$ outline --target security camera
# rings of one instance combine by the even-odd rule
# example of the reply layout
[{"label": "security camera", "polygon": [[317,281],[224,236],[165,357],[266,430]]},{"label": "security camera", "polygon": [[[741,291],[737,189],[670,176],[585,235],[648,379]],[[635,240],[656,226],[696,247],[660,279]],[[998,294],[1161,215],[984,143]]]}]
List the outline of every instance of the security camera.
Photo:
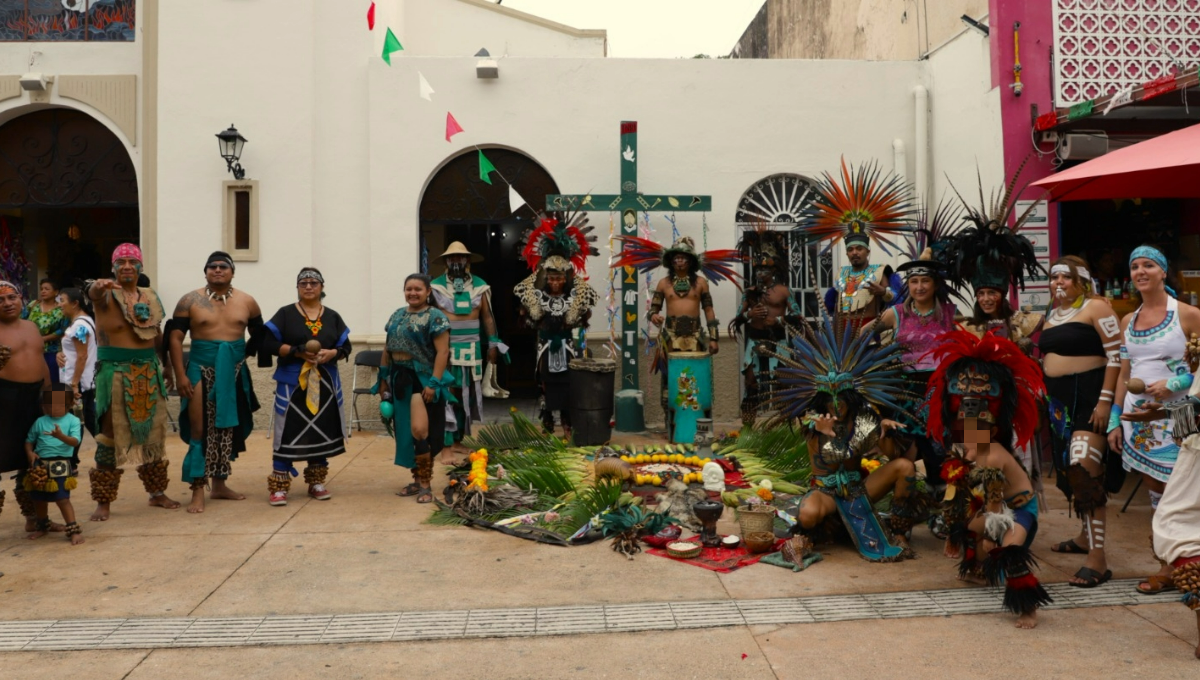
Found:
[{"label": "security camera", "polygon": [[52,82],[52,79],[48,79],[44,74],[38,73],[27,73],[20,77],[19,81],[23,90],[28,91],[45,91],[49,82]]}]

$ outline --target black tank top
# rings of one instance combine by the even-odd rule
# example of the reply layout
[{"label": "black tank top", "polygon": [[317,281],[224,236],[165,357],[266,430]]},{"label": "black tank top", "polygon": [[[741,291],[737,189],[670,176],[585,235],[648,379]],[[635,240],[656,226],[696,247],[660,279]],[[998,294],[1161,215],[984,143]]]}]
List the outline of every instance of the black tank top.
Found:
[{"label": "black tank top", "polygon": [[1106,356],[1101,338],[1092,324],[1079,322],[1070,322],[1055,326],[1047,326],[1042,331],[1039,342],[1039,348],[1043,355],[1048,354],[1075,357],[1095,356],[1102,357]]}]

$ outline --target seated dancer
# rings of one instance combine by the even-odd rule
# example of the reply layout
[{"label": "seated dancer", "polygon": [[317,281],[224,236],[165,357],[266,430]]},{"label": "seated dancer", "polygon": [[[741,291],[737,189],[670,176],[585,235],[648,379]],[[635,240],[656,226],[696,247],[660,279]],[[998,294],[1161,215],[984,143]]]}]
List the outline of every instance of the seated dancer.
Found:
[{"label": "seated dancer", "polygon": [[292,477],[298,475],[293,463],[306,460],[304,475],[309,497],[326,501],[333,495],[325,485],[328,475],[328,459],[345,452],[345,438],[348,432],[344,416],[341,382],[335,362],[350,357],[349,330],[337,312],[323,305],[325,279],[316,267],[304,267],[297,276],[298,302],[281,307],[266,325],[259,356],[259,367],[271,367],[271,356],[279,356],[279,362],[275,374],[273,460],[272,473],[268,478],[269,503],[274,506],[286,506]]},{"label": "seated dancer", "polygon": [[853,168],[842,160],[840,182],[827,172],[817,187],[818,195],[813,201],[809,216],[794,229],[808,241],[831,240],[822,253],[827,253],[839,240],[844,242],[849,265],[841,268],[833,287],[825,295],[826,310],[848,324],[852,333],[871,322],[899,299],[902,283],[890,266],[869,264],[872,241],[887,254],[898,246],[891,239],[897,234],[911,230],[909,219],[912,212],[910,189],[899,177],[892,175],[881,177],[882,171],[876,161]]},{"label": "seated dancer", "polygon": [[787,342],[789,326],[795,326],[803,321],[801,310],[796,302],[788,285],[787,248],[783,233],[760,226],[744,232],[738,250],[750,265],[753,284],[744,289],[739,313],[729,325],[730,334],[736,339],[745,331],[746,340],[741,365],[744,378],[744,388],[741,412],[743,424],[754,424],[758,413],[771,401],[778,359],[758,351],[759,346],[774,352],[778,344]]},{"label": "seated dancer", "polygon": [[119,465],[129,461],[138,462],[137,474],[149,496],[149,505],[166,509],[177,509],[181,505],[166,495],[169,479],[165,447],[166,405],[167,392],[173,384],[173,368],[159,363],[163,339],[160,326],[165,315],[159,295],[151,287],[139,285],[143,260],[140,248],[132,243],[118,245],[111,256],[114,279],[95,280],[84,289],[93,304],[97,329],[96,413],[101,433],[96,438],[96,467],[90,472],[91,494],[97,505],[90,521],[107,521],[112,503],[117,498],[120,478],[124,471]]},{"label": "seated dancer", "polygon": [[432,481],[433,458],[443,449],[446,407],[455,401],[448,388],[456,384],[448,371],[450,352],[450,323],[445,314],[433,304],[430,278],[423,274],[411,274],[405,279],[403,289],[407,306],[396,310],[386,324],[386,347],[382,358],[378,390],[382,402],[391,405],[380,409],[395,439],[395,464],[412,470],[414,481],[396,494],[405,497],[415,495],[418,503],[433,502]]},{"label": "seated dancer", "polygon": [[28,539],[40,539],[52,529],[48,513],[48,504],[55,503],[63,516],[67,538],[73,546],[84,542],[70,499],[70,491],[76,488],[76,468],[74,458],[80,443],[82,426],[79,418],[70,412],[74,392],[62,385],[45,389],[42,395],[43,416],[37,419],[28,432],[25,446],[30,468],[25,477],[24,485],[35,505],[36,525]]},{"label": "seated dancer", "polygon": [[[912,557],[906,537],[927,504],[925,497],[915,491],[915,465],[906,458],[893,459],[863,478],[862,460],[899,423],[880,417],[880,410],[900,412],[899,397],[904,394],[903,366],[897,360],[901,346],[873,347],[865,335],[843,340],[836,329],[845,326],[826,317],[811,338],[799,336],[775,355],[780,364],[777,370],[781,384],[772,403],[779,412],[770,425],[780,426],[798,421],[809,430],[808,447],[812,462],[812,490],[801,499],[793,532],[811,539],[823,520],[836,514],[842,519],[862,557],[870,561],[892,561]],[[889,493],[893,494],[891,513],[886,529],[879,521],[872,506]]]},{"label": "seated dancer", "polygon": [[[943,467],[942,476],[948,484],[945,496],[950,535],[947,544],[947,556],[960,555],[959,576],[965,579],[984,578],[989,585],[1005,584],[1004,607],[1018,615],[1017,628],[1035,628],[1037,608],[1052,601],[1031,570],[1037,566],[1030,549],[1037,531],[1038,506],[1029,477],[1007,448],[1009,442],[1026,443],[1038,423],[1037,401],[1045,396],[1039,366],[1012,342],[989,333],[980,338],[966,331],[955,331],[944,336],[944,342],[932,351],[939,365],[930,379],[928,432],[945,444],[948,433],[953,435],[952,456]],[[977,546],[987,557],[978,560]],[[976,506],[972,501],[973,495],[981,500]]]},{"label": "seated dancer", "polygon": [[896,437],[905,456],[910,460],[923,460],[928,478],[935,480],[940,479],[940,469],[945,456],[941,446],[926,435],[925,424],[928,415],[925,397],[929,378],[936,366],[936,361],[929,354],[944,334],[954,329],[955,305],[950,300],[951,283],[947,281],[944,265],[932,259],[931,249],[926,248],[919,257],[900,266],[899,270],[906,273],[906,294],[903,302],[889,308],[876,320],[863,329],[868,337],[882,329],[895,330],[894,342],[902,348],[901,358],[905,365],[906,392],[910,398],[902,402],[903,409],[896,416],[902,427]]},{"label": "seated dancer", "polygon": [[[1152,519],[1153,551],[1172,568],[1170,578],[1175,587],[1180,590],[1182,603],[1196,613],[1197,627],[1200,632],[1200,431],[1197,427],[1197,407],[1200,403],[1200,381],[1194,381],[1186,398],[1168,403],[1166,412],[1158,402],[1148,402],[1121,416],[1122,421],[1134,423],[1152,422],[1163,418],[1168,412],[1173,423],[1172,432],[1182,442],[1173,470]],[[1200,640],[1193,655],[1200,660]]]},{"label": "seated dancer", "polygon": [[1108,494],[1119,491],[1125,479],[1119,449],[1109,449],[1106,437],[1121,363],[1119,353],[1121,342],[1119,322],[1107,300],[1095,294],[1086,263],[1076,256],[1062,257],[1049,269],[1053,303],[1039,340],[1049,404],[1049,419],[1057,484],[1083,523],[1078,536],[1052,545],[1053,552],[1086,554],[1083,565],[1070,580],[1072,586],[1087,588],[1098,586],[1111,578],[1112,572],[1108,569],[1105,548]]},{"label": "seated dancer", "polygon": [[[183,463],[183,481],[190,484],[192,497],[188,513],[202,513],[205,508],[204,492],[208,479],[212,480],[211,498],[215,499],[244,500],[245,496],[229,488],[225,482],[231,473],[231,463],[246,449],[245,442],[253,429],[253,412],[259,408],[245,358],[257,354],[264,329],[260,308],[254,298],[231,285],[235,269],[231,255],[218,251],[210,255],[204,269],[206,286],[188,293],[181,298],[167,327],[169,357],[177,377],[177,390],[181,400],[180,436],[189,447]],[[192,341],[187,361],[183,357],[183,338],[190,333]],[[250,334],[250,345],[245,341],[247,330]]]},{"label": "seated dancer", "polygon": [[[661,373],[661,402],[667,421],[669,439],[673,429],[673,411],[668,404],[667,365],[668,354],[676,352],[707,352],[715,355],[719,350],[719,322],[715,314],[709,283],[715,285],[725,278],[737,284],[737,273],[729,266],[741,258],[736,250],[711,250],[697,253],[691,237],[683,237],[666,249],[653,241],[631,236],[618,236],[624,245],[621,255],[611,266],[615,268],[632,266],[644,273],[661,266],[669,271],[656,285],[650,307],[650,323],[662,327],[656,345],[656,357],[650,371]],[[707,322],[707,334],[699,321],[702,310]],[[661,314],[665,301],[667,317]]]},{"label": "seated dancer", "polygon": [[[33,424],[42,416],[41,397],[43,388],[50,385],[48,369],[44,359],[42,334],[34,323],[21,319],[23,294],[15,284],[0,280],[0,473],[18,471],[14,496],[25,519],[25,530],[30,533],[36,529],[36,514],[33,499],[24,488],[24,476],[29,463],[24,446],[25,438]],[[0,510],[6,493],[0,489]],[[54,530],[63,531],[62,525],[53,525]]]},{"label": "seated dancer", "polygon": [[[1156,248],[1144,245],[1132,250],[1129,262],[1131,278],[1142,303],[1136,310],[1122,319],[1121,371],[1116,384],[1116,402],[1110,414],[1109,446],[1122,452],[1124,469],[1142,474],[1149,495],[1152,512],[1156,509],[1173,470],[1179,449],[1168,418],[1139,423],[1118,419],[1121,413],[1135,409],[1150,401],[1161,402],[1181,399],[1192,385],[1193,377],[1186,359],[1188,338],[1200,332],[1200,309],[1177,300],[1169,278],[1168,262],[1164,254]],[[1162,568],[1137,586],[1138,593],[1151,594],[1173,589],[1172,568],[1156,554]],[[1132,380],[1138,381],[1144,389],[1139,393],[1129,388]]]},{"label": "seated dancer", "polygon": [[[542,218],[538,226],[527,234],[523,256],[533,273],[514,287],[514,294],[520,303],[519,313],[528,325],[537,329],[536,377],[541,390],[540,409],[543,428],[550,434],[554,429],[554,409],[559,411],[565,438],[571,435],[569,380],[568,368],[571,359],[583,355],[586,349],[585,334],[598,295],[586,280],[586,263],[588,255],[598,255],[598,250],[589,244],[596,236],[590,236],[586,212],[572,216],[560,215]],[[572,338],[573,331],[580,334],[578,345]]]}]

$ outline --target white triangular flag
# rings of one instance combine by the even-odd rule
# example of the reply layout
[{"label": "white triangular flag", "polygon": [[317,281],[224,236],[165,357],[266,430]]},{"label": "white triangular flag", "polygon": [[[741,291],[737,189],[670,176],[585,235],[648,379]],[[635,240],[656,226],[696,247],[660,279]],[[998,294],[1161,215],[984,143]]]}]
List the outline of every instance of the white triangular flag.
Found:
[{"label": "white triangular flag", "polygon": [[419,81],[419,91],[421,98],[422,98],[428,101],[432,101],[431,96],[429,96],[435,92],[434,90],[424,76],[418,71]]},{"label": "white triangular flag", "polygon": [[1133,87],[1127,87],[1119,91],[1112,96],[1103,111],[1103,115],[1107,115],[1114,107],[1131,103]]},{"label": "white triangular flag", "polygon": [[516,213],[519,208],[526,203],[526,202],[510,183],[508,186],[508,193],[511,213]]}]

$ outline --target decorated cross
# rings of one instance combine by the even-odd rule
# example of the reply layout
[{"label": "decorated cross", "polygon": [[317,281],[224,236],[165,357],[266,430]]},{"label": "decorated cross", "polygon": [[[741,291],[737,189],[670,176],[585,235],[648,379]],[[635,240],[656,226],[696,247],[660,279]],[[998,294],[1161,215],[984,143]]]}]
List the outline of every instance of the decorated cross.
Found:
[{"label": "decorated cross", "polygon": [[[637,121],[622,121],[620,125],[620,193],[613,195],[590,194],[582,195],[559,194],[546,196],[546,206],[548,211],[618,211],[622,213],[621,235],[637,236],[637,212],[711,212],[711,197],[694,195],[644,195],[638,191]],[[620,390],[617,394],[616,413],[616,430],[627,432],[642,431],[644,427],[643,401],[639,389],[638,349],[637,345],[638,323],[640,309],[638,283],[634,267],[625,266],[622,276],[622,354]]]}]

